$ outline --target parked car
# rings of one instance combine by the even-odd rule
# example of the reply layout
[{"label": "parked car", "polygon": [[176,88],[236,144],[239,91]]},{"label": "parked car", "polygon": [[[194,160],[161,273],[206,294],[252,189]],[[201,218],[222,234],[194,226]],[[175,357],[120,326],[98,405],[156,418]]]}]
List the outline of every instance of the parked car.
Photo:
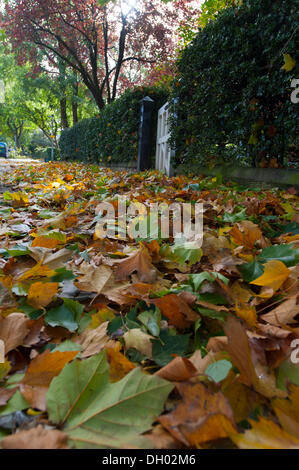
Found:
[{"label": "parked car", "polygon": [[0,142],[0,157],[7,158],[8,158],[8,147],[6,143],[2,142]]}]

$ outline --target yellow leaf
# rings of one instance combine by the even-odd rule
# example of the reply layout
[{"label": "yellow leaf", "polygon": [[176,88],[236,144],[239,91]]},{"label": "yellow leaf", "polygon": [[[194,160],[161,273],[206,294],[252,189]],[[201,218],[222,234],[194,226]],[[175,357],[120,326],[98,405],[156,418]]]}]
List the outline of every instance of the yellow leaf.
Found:
[{"label": "yellow leaf", "polygon": [[235,444],[240,448],[245,449],[299,449],[299,439],[287,433],[271,420],[267,419],[261,417],[258,422],[249,419],[252,428],[243,434],[233,434],[229,436]]},{"label": "yellow leaf", "polygon": [[246,323],[250,326],[256,326],[257,324],[257,316],[255,308],[245,304],[239,304],[239,306],[236,302],[235,309],[236,313],[239,318],[241,318],[246,321]]},{"label": "yellow leaf", "polygon": [[53,298],[56,294],[58,290],[59,284],[58,282],[48,283],[37,282],[32,284],[29,290],[28,295],[28,303],[36,308],[45,307],[51,302]]},{"label": "yellow leaf", "polygon": [[265,265],[264,274],[250,283],[255,285],[268,287],[276,291],[277,291],[284,282],[288,277],[291,271],[286,267],[284,263],[278,260],[269,260]]},{"label": "yellow leaf", "polygon": [[42,265],[41,261],[32,268],[28,270],[17,279],[20,281],[25,280],[25,279],[37,277],[50,277],[55,275],[56,273],[55,271],[51,269],[46,265]]},{"label": "yellow leaf", "polygon": [[296,64],[296,60],[293,59],[290,54],[283,54],[284,60],[284,65],[280,68],[288,72],[292,70],[295,66]]}]

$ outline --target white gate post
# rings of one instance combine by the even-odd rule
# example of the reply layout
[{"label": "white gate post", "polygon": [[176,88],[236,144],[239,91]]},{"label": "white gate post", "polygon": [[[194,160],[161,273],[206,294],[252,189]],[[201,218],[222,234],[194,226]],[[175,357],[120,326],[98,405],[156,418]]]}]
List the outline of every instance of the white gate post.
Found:
[{"label": "white gate post", "polygon": [[168,143],[170,136],[170,128],[168,120],[169,118],[169,103],[167,102],[159,109],[158,114],[157,132],[156,155],[156,169],[165,172],[169,176],[173,176],[173,169],[171,165],[171,158],[173,155],[173,151],[170,147]]}]

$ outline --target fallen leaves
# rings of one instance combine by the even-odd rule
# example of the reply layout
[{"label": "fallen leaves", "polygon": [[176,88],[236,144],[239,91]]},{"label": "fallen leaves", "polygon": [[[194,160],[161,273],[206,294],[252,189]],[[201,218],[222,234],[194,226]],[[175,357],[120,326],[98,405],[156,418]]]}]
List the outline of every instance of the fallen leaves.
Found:
[{"label": "fallen leaves", "polygon": [[267,287],[271,289],[275,292],[281,287],[290,274],[290,270],[286,267],[284,263],[278,260],[269,260],[265,265],[264,273],[256,279],[250,282],[250,284]]},{"label": "fallen leaves", "polygon": [[58,375],[67,363],[73,359],[77,355],[77,351],[60,352],[60,351],[51,352],[48,350],[32,360],[24,377],[21,382],[20,389],[22,394],[31,406],[40,410],[46,410],[46,393],[53,378]]},{"label": "fallen leaves", "polygon": [[47,430],[40,425],[35,428],[26,431],[22,431],[16,434],[11,435],[6,437],[2,439],[1,444],[2,449],[67,449],[68,435],[61,431],[54,429]]},{"label": "fallen leaves", "polygon": [[124,280],[131,274],[135,271],[138,273],[141,282],[148,283],[152,283],[156,281],[157,275],[156,269],[154,267],[151,263],[151,258],[146,248],[142,248],[134,254],[123,260],[117,262],[117,266],[116,277],[119,280]]},{"label": "fallen leaves", "polygon": [[[52,162],[29,170],[26,165],[4,175],[16,192],[6,196],[0,209],[0,340],[4,342],[5,361],[0,367],[0,440],[2,436],[1,422],[12,434],[1,440],[3,448],[129,448],[196,448],[217,446],[220,439],[224,439],[228,447],[292,448],[298,445],[298,389],[299,379],[292,346],[299,339],[298,268],[298,198],[293,191],[254,190],[195,177],[178,176],[169,178],[155,171],[132,175],[86,165]],[[156,237],[134,240],[132,229],[126,236],[118,237],[114,229],[125,226],[119,217],[118,200],[139,203],[144,221],[147,208],[158,201],[167,209],[171,203],[202,202],[205,222],[203,240],[174,240],[171,235],[164,239],[157,229]],[[111,220],[111,237],[103,238],[99,230],[102,202],[112,202],[117,220]],[[136,221],[129,214],[127,222],[131,228]],[[30,421],[30,430],[21,426]]]},{"label": "fallen leaves", "polygon": [[169,294],[157,299],[150,300],[154,305],[160,309],[163,314],[169,321],[173,325],[181,329],[183,329],[189,326],[198,319],[198,314],[195,313],[183,299],[175,294]]},{"label": "fallen leaves", "polygon": [[44,283],[40,282],[36,282],[31,285],[28,294],[28,303],[37,309],[41,307],[45,307],[51,302],[53,298],[58,292],[59,284],[57,283],[50,283],[48,282]]},{"label": "fallen leaves", "polygon": [[13,350],[22,345],[25,338],[29,331],[27,327],[29,320],[24,314],[18,313],[11,313],[8,317],[4,318],[0,316],[0,339],[4,342],[5,348],[5,354]]},{"label": "fallen leaves", "polygon": [[174,411],[159,418],[159,422],[178,440],[187,446],[197,446],[208,441],[225,437],[236,430],[233,413],[227,401],[221,392],[213,393],[206,388],[203,384],[192,384],[186,383],[177,385],[178,390],[184,401],[176,407]]}]

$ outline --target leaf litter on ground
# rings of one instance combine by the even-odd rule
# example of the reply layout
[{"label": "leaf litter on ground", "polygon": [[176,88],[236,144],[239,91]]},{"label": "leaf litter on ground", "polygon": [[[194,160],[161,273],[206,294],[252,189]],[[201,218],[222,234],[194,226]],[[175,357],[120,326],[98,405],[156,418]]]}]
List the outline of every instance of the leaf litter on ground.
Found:
[{"label": "leaf litter on ground", "polygon": [[[6,190],[0,197],[0,344],[4,346],[4,361],[0,366],[0,442],[1,448],[128,448],[214,448],[218,445],[235,448],[298,448],[299,406],[299,371],[296,350],[299,345],[299,199],[295,191],[244,187],[215,178],[177,176],[169,178],[159,172],[127,173],[76,163],[19,163],[3,162],[1,178]],[[126,199],[128,207],[133,203],[147,208],[157,202],[167,207],[172,203],[182,204],[187,202],[203,204],[203,246],[188,241],[177,243],[170,234],[164,239],[158,226],[152,238],[135,239],[132,228],[145,219],[144,213],[128,216],[129,234],[116,237],[115,228],[123,228],[122,220],[109,220],[110,234],[104,238],[100,228],[101,202],[109,202],[117,209],[118,200]]]}]

